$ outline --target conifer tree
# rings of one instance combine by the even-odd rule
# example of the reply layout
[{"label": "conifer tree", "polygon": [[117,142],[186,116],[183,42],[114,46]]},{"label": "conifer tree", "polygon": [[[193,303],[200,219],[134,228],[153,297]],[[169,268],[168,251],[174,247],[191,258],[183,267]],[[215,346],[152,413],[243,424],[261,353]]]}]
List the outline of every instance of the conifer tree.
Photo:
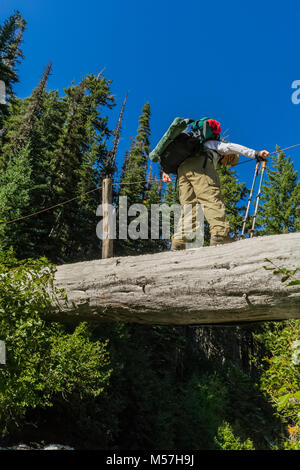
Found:
[{"label": "conifer tree", "polygon": [[[286,156],[284,152],[280,153],[271,157],[271,168],[267,167],[267,181],[263,184],[261,201],[262,203],[259,207],[257,223],[261,228],[260,234],[269,235],[299,231],[300,225],[300,180],[297,181],[298,176],[298,172],[294,170],[293,163],[290,158]],[[276,150],[281,150],[278,146]]]},{"label": "conifer tree", "polygon": [[[3,191],[2,196],[4,202],[6,194],[9,206],[10,188],[15,186],[15,181],[22,180],[25,168],[27,172],[26,178],[30,178],[30,185],[27,179],[29,202],[26,206],[28,214],[24,214],[24,205],[22,200],[17,197],[9,217],[15,220],[17,214],[27,215],[40,210],[46,202],[49,191],[46,150],[45,144],[49,139],[43,133],[40,124],[44,100],[46,95],[46,84],[51,68],[49,63],[38,85],[34,90],[31,97],[23,101],[18,108],[18,112],[13,113],[6,122],[7,126],[6,142],[3,148],[1,173],[7,174],[3,176]],[[20,228],[15,227],[14,248],[19,257],[29,257],[41,255],[42,248],[46,243],[47,229],[45,215],[38,215],[30,220],[19,221],[15,223]],[[5,229],[2,233],[1,243],[6,246],[9,231]],[[29,160],[22,167],[19,163],[20,158]],[[15,236],[22,232],[22,237]],[[20,176],[16,173],[20,171]]]},{"label": "conifer tree", "polygon": [[124,178],[126,173],[127,167],[129,160],[130,155],[135,144],[135,138],[131,136],[130,141],[131,141],[129,149],[126,149],[122,165],[120,175],[120,181],[123,181]]},{"label": "conifer tree", "polygon": [[142,110],[142,113],[139,119],[139,125],[137,135],[129,156],[126,167],[126,171],[121,182],[120,195],[127,196],[128,206],[135,203],[140,203],[144,201],[145,197],[146,186],[147,164],[150,144],[149,140],[150,132],[150,126],[149,122],[151,113],[150,109],[150,105],[147,101]]},{"label": "conifer tree", "polygon": [[100,117],[99,110],[100,105],[109,107],[113,105],[114,100],[110,93],[109,87],[111,82],[102,77],[97,77],[93,75],[87,75],[79,85],[69,87],[66,91],[65,101],[68,107],[68,115],[52,159],[52,178],[51,185],[59,203],[73,198],[82,195],[67,206],[60,206],[54,211],[55,221],[49,235],[56,247],[61,260],[75,260],[86,259],[99,256],[100,250],[100,245],[96,235],[96,208],[100,201],[99,192],[95,191],[87,195],[83,194],[96,188],[99,182],[99,174],[102,162],[107,154],[106,147],[106,138],[110,136],[110,132],[107,127],[107,117]]},{"label": "conifer tree", "polygon": [[40,81],[36,88],[33,90],[32,95],[28,100],[25,100],[19,114],[13,116],[9,124],[9,128],[7,132],[8,144],[3,146],[4,155],[10,156],[15,150],[19,150],[24,146],[31,142],[33,152],[37,153],[37,148],[34,147],[38,137],[34,134],[35,127],[35,123],[39,120],[45,95],[47,82],[52,68],[52,63],[50,62],[45,69]]},{"label": "conifer tree", "polygon": [[148,101],[144,106],[142,110],[142,115],[140,116],[139,123],[138,134],[137,132],[136,142],[140,149],[143,156],[147,158],[147,157],[149,153],[150,144],[149,137],[151,132],[150,129],[150,115],[151,117],[150,105]]},{"label": "conifer tree", "polygon": [[6,20],[0,27],[0,70],[1,90],[2,99],[5,98],[3,103],[1,99],[0,108],[0,167],[3,150],[3,146],[6,141],[6,134],[7,130],[6,126],[6,122],[10,115],[12,115],[18,107],[19,100],[15,97],[13,86],[18,80],[17,66],[24,57],[20,47],[24,30],[25,30],[26,22],[17,11]]},{"label": "conifer tree", "polygon": [[[18,74],[17,76],[16,66],[24,56],[20,47],[24,30],[27,22],[22,18],[21,14],[17,11],[6,20],[4,21],[3,25],[0,25],[0,79],[5,82],[7,103],[9,104],[14,97],[13,86],[18,80]],[[3,119],[9,114],[8,105],[0,104],[0,130],[2,127]]]},{"label": "conifer tree", "polygon": [[[170,207],[174,204],[179,204],[179,195],[178,186],[172,181],[168,183],[167,182],[167,186],[162,198],[163,203],[168,205]],[[175,223],[174,213],[170,213],[170,235],[172,236],[176,230]],[[168,240],[165,240],[166,247],[170,244]]]},{"label": "conifer tree", "polygon": [[[147,184],[147,166],[150,143],[149,141],[150,131],[150,116],[151,114],[149,101],[147,102],[142,109],[142,113],[139,119],[139,125],[136,138],[132,147],[124,169],[123,177],[120,182],[120,187],[119,196],[127,196],[127,208],[134,204],[144,204],[146,199]],[[116,253],[123,254],[137,254],[142,252],[145,248],[144,240],[139,239],[137,240],[123,239],[116,242]],[[127,227],[133,218],[128,217]]]},{"label": "conifer tree", "polygon": [[124,176],[125,176],[127,165],[129,158],[130,152],[127,148],[125,152],[125,153],[121,170],[121,175],[120,180],[123,180]]},{"label": "conifer tree", "polygon": [[[24,240],[30,239],[29,245],[20,239],[15,247],[18,257],[46,255],[52,262],[61,262],[94,257],[99,253],[99,241],[96,235],[96,208],[100,201],[98,191],[84,195],[97,187],[100,164],[106,152],[105,140],[110,134],[107,125],[107,118],[99,116],[99,105],[111,106],[113,102],[109,89],[110,82],[106,81],[104,77],[87,76],[77,88],[73,86],[66,90],[66,97],[60,98],[57,92],[46,92],[45,88],[50,69],[49,66],[31,97],[20,103],[18,112],[8,120],[8,127],[4,166],[6,168],[13,164],[22,149],[27,148],[28,162],[31,170],[29,214],[56,205],[58,207],[34,216],[30,219],[30,237],[23,236]],[[77,198],[68,205],[60,204],[71,198]],[[24,220],[24,232],[27,226]],[[17,129],[23,129],[19,134]],[[8,185],[13,182],[6,181]],[[23,222],[17,222],[21,226]]]},{"label": "conifer tree", "polygon": [[[166,248],[166,241],[161,239],[161,214],[159,214],[158,218],[154,217],[154,214],[152,214],[152,206],[161,205],[161,200],[159,182],[156,177],[153,180],[151,176],[152,173],[150,172],[148,180],[148,185],[145,196],[145,204],[147,208],[148,212],[148,240],[145,240],[141,251],[144,253],[152,253],[161,251]],[[159,236],[159,238],[151,238],[155,227],[158,227],[157,233],[154,237]]]},{"label": "conifer tree", "polygon": [[12,246],[14,247],[16,254],[19,258],[31,257],[33,253],[33,237],[30,236],[30,220],[22,220],[9,224],[3,223],[24,216],[31,210],[30,204],[32,184],[32,172],[31,153],[29,143],[20,150],[9,160],[6,170],[0,173],[0,251],[8,250]]}]

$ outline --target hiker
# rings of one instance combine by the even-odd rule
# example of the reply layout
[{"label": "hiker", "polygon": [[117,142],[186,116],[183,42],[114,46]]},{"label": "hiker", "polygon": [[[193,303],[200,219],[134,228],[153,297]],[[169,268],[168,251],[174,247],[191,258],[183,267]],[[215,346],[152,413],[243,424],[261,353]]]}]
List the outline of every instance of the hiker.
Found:
[{"label": "hiker", "polygon": [[[189,204],[194,208],[197,204],[201,204],[204,212],[204,215],[210,227],[210,246],[234,242],[234,239],[229,236],[230,228],[228,220],[225,213],[225,207],[221,193],[219,176],[215,168],[216,163],[236,165],[240,154],[253,159],[262,160],[266,160],[270,153],[266,150],[258,151],[233,143],[226,143],[219,140],[208,140],[202,143],[202,148],[184,160],[177,168],[177,174],[179,190],[179,198],[181,206],[181,217],[179,222],[177,232],[172,236],[171,251],[185,249],[187,243],[193,241],[187,236],[195,232],[196,228],[195,223],[195,211],[191,217],[184,217],[184,205]],[[170,175],[163,171],[163,182],[171,182]],[[183,235],[182,228],[185,230]]]}]

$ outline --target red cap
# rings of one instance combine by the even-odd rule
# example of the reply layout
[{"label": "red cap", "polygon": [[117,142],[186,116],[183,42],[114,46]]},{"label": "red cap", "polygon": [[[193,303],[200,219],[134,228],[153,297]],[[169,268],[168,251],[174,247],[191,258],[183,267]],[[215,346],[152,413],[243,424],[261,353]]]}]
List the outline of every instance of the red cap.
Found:
[{"label": "red cap", "polygon": [[215,134],[220,134],[221,132],[221,127],[219,122],[215,120],[211,119],[208,119],[208,122],[210,126]]}]

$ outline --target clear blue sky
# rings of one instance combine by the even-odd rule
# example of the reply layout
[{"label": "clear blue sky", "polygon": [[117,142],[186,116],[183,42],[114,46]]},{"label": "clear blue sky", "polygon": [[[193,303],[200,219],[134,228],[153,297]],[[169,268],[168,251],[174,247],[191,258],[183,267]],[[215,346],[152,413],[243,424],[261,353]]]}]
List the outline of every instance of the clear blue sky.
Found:
[{"label": "clear blue sky", "polygon": [[[38,81],[48,61],[53,61],[53,73],[49,81],[49,88],[63,91],[74,79],[76,83],[87,73],[97,73],[105,67],[105,76],[113,81],[111,90],[118,100],[117,105],[109,115],[110,128],[114,128],[126,91],[130,92],[123,122],[123,130],[118,157],[120,161],[129,145],[129,138],[136,135],[139,115],[144,104],[149,100],[151,107],[151,148],[154,147],[175,116],[198,118],[208,115],[220,121],[224,130],[228,129],[229,140],[257,149],[275,150],[276,143],[282,147],[300,143],[300,106],[292,103],[292,82],[300,78],[300,64],[298,55],[300,6],[298,1],[281,2],[259,1],[243,2],[239,1],[161,0],[117,0],[113,1],[93,0],[1,0],[0,18],[1,22],[18,8],[28,22],[23,47],[25,59],[20,67],[20,82],[16,87],[17,94],[22,97],[29,95]],[[254,162],[237,167],[239,178],[250,186],[254,169]],[[289,152],[296,169],[300,170],[300,148]]]}]

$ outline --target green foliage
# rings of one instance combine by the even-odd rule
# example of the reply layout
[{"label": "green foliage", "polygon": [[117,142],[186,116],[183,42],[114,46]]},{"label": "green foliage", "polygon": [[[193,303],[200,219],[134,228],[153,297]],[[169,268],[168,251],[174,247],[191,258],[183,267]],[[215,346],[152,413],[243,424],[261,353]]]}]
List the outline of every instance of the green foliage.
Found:
[{"label": "green foliage", "polygon": [[[142,113],[139,118],[139,125],[136,138],[123,166],[123,171],[120,188],[118,196],[127,196],[127,208],[134,204],[144,204],[148,195],[153,200],[157,200],[158,191],[153,185],[150,195],[146,185],[148,156],[149,150],[150,122],[151,110],[148,102],[143,106]],[[133,255],[147,252],[147,245],[143,239],[133,240],[129,239],[121,239],[116,241],[116,246],[115,250],[117,255],[122,254]],[[127,227],[131,222],[135,221],[136,216],[128,216]],[[151,242],[150,246],[153,250],[153,245]]]},{"label": "green foliage", "polygon": [[285,421],[290,421],[296,425],[300,423],[300,375],[299,362],[295,357],[295,351],[294,347],[300,336],[300,320],[291,320],[282,325],[275,324],[273,329],[268,329],[263,337],[264,343],[270,353],[264,360],[268,366],[261,378],[262,389],[270,396],[277,413]]},{"label": "green foliage", "polygon": [[65,121],[50,160],[50,188],[55,197],[55,203],[61,203],[70,199],[74,199],[69,205],[56,207],[53,212],[53,217],[49,226],[51,243],[49,251],[53,260],[52,251],[56,252],[54,262],[78,261],[84,259],[93,259],[100,256],[100,245],[95,233],[96,222],[95,218],[96,208],[100,201],[99,192],[95,191],[85,195],[83,194],[96,188],[99,183],[99,175],[102,161],[106,156],[106,140],[111,134],[107,126],[107,117],[100,115],[100,109],[105,106],[112,108],[114,100],[110,93],[110,81],[88,74],[77,86],[73,85],[65,90],[66,96],[62,99],[67,109]]},{"label": "green foliage", "polygon": [[147,157],[149,153],[150,144],[149,140],[150,132],[151,134],[149,122],[150,123],[151,110],[150,112],[150,105],[148,101],[144,106],[142,110],[142,113],[139,120],[139,125],[136,140],[137,147],[139,147],[145,157]]},{"label": "green foliage", "polygon": [[193,374],[185,388],[180,406],[178,410],[180,427],[180,432],[177,436],[177,444],[178,448],[200,449],[205,450],[214,448],[214,438],[220,423],[224,419],[228,402],[227,392],[226,387],[219,376],[216,374]]},{"label": "green foliage", "polygon": [[273,265],[273,269],[272,267],[262,266],[266,270],[272,270],[274,275],[281,275],[281,282],[283,283],[290,279],[289,283],[284,286],[287,287],[300,284],[300,280],[296,279],[292,279],[294,278],[295,273],[300,269],[298,267],[294,270],[289,270],[285,268],[281,268],[275,265],[272,261],[265,257],[265,261],[270,263]]},{"label": "green foliage", "polygon": [[300,434],[300,347],[300,320],[290,320],[283,323],[276,323],[265,326],[265,331],[259,335],[257,335],[257,339],[263,343],[266,349],[266,354],[262,361],[266,365],[262,370],[260,381],[261,388],[269,398],[275,410],[275,415],[283,421],[287,426],[286,431],[289,435],[291,440],[299,444]]},{"label": "green foliage", "polygon": [[30,156],[30,147],[27,145],[13,156],[9,161],[5,172],[0,172],[0,238],[1,242],[0,251],[7,250],[11,244],[18,246],[18,242],[22,239],[23,246],[31,243],[26,234],[24,223],[2,225],[1,222],[8,221],[24,216],[30,209],[30,199],[32,179],[32,166]]},{"label": "green foliage", "polygon": [[[176,184],[172,181],[167,184],[167,186],[163,195],[163,203],[168,205],[170,207],[174,204],[179,204],[179,190]],[[172,236],[176,230],[175,224],[174,221],[174,213],[171,213],[170,218],[170,235]]]},{"label": "green foliage", "polygon": [[[93,75],[87,75],[77,87],[73,85],[65,90],[66,96],[61,98],[56,91],[45,92],[49,66],[31,97],[21,101],[7,121],[7,131],[3,150],[0,174],[4,184],[2,191],[3,211],[0,215],[1,220],[11,220],[16,218],[15,214],[27,215],[55,205],[52,210],[36,214],[33,218],[18,222],[18,227],[11,240],[8,230],[0,234],[1,245],[6,247],[13,243],[18,258],[45,256],[53,262],[62,262],[99,257],[99,241],[95,233],[95,214],[99,199],[99,192],[85,193],[97,187],[101,160],[105,157],[105,142],[110,133],[107,126],[107,118],[100,116],[100,106],[111,108],[114,100],[110,94],[110,82],[103,77],[99,78]],[[9,200],[10,195],[20,182],[24,185],[26,179],[26,197],[23,201],[16,192],[13,202]],[[74,200],[66,207],[60,204],[70,199]]]},{"label": "green foliage", "polygon": [[9,114],[9,106],[7,105],[14,101],[14,95],[13,86],[18,80],[18,76],[16,68],[20,60],[24,58],[20,45],[22,39],[22,35],[26,25],[25,21],[17,10],[14,14],[4,21],[3,25],[0,25],[0,78],[5,82],[6,92],[7,104],[0,104],[0,129],[2,129],[3,123]]},{"label": "green foliage", "polygon": [[106,350],[108,341],[104,341],[103,343],[91,341],[91,335],[87,323],[81,323],[72,334],[66,334],[62,332],[58,335],[51,337],[48,371],[47,375],[45,379],[49,388],[53,391],[62,393],[76,395],[81,399],[86,395],[97,396],[103,392],[107,383],[111,370],[106,370],[109,363],[109,359]]},{"label": "green foliage", "polygon": [[151,228],[154,232],[155,228],[155,224],[159,221],[159,226],[161,227],[162,216],[160,214],[157,221],[153,221],[153,225],[152,227],[151,211],[152,205],[161,205],[160,184],[156,177],[154,179],[149,181],[148,186],[146,190],[144,203],[148,211],[148,240],[145,240],[144,243],[143,251],[149,253],[153,253],[161,251],[166,248],[166,240],[161,239],[161,230],[158,231],[159,238],[152,238]]},{"label": "green foliage", "polygon": [[272,439],[278,430],[278,426],[275,420],[272,416],[272,408],[265,399],[259,387],[254,378],[244,371],[232,361],[225,370],[225,380],[228,396],[228,403],[226,421],[231,423],[241,439],[246,440],[250,435],[252,440],[257,448],[265,448],[267,444],[266,438]]},{"label": "green foliage", "polygon": [[130,152],[126,165],[126,169],[124,173],[120,190],[120,195],[127,196],[128,207],[132,204],[137,203],[141,203],[145,200],[146,186],[147,165],[149,148],[149,143],[150,127],[149,125],[151,113],[150,108],[150,104],[146,103],[142,109],[142,113],[139,119],[139,126],[135,142]]},{"label": "green foliage", "polygon": [[241,441],[241,439],[235,435],[231,425],[227,422],[225,422],[218,428],[217,435],[214,439],[216,445],[218,449],[223,450],[255,450],[253,443],[249,438],[245,441]]},{"label": "green foliage", "polygon": [[283,446],[283,450],[289,450],[287,451],[294,450],[300,450],[300,441],[298,437],[298,441],[297,441],[292,438],[285,442],[284,442]]},{"label": "green foliage", "polygon": [[118,424],[114,432],[115,436],[115,442],[119,449],[157,449],[174,448],[174,435],[176,431],[177,386],[176,381],[176,353],[182,344],[182,331],[171,327],[155,327],[139,325],[126,325],[119,323],[101,330],[103,337],[110,336],[109,349],[113,371],[109,391],[108,401],[106,407],[112,409],[111,414]]},{"label": "green foliage", "polygon": [[63,293],[55,289],[53,283],[55,268],[45,259],[17,261],[11,249],[0,257],[0,337],[6,343],[7,357],[7,364],[0,366],[0,420],[2,433],[5,434],[23,421],[28,409],[52,406],[56,398],[61,395],[65,400],[75,399],[79,401],[90,396],[99,396],[107,385],[110,374],[109,361],[106,350],[107,342],[92,341],[87,325],[81,324],[71,333],[66,333],[61,325],[45,322],[44,318],[51,308],[51,304]]}]

